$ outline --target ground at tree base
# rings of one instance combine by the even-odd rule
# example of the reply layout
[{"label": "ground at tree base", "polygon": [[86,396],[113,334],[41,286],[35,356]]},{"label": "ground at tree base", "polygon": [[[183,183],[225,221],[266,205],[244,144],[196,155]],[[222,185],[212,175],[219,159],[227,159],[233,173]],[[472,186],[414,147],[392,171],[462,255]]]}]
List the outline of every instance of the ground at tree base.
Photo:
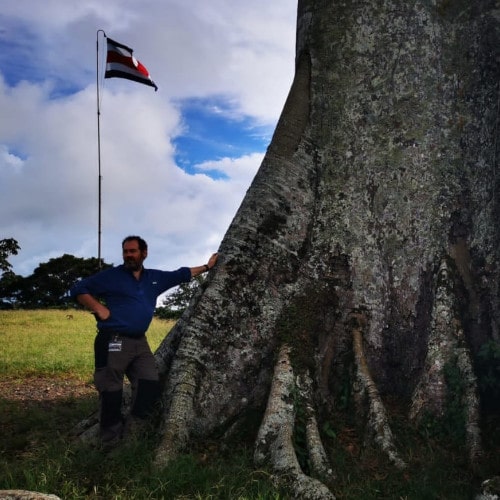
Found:
[{"label": "ground at tree base", "polygon": [[[26,408],[35,405],[39,408],[45,408],[49,409],[60,402],[83,397],[95,396],[97,405],[97,394],[92,383],[69,378],[29,377],[25,379],[9,379],[0,381],[0,393],[4,400],[14,401]],[[373,474],[379,476],[382,481],[384,475],[386,479],[389,469],[382,466],[376,456],[362,451],[363,445],[358,434],[355,429],[346,424],[337,429],[337,443],[345,453],[344,460],[355,462],[365,470],[372,469]],[[61,497],[48,493],[34,492],[23,490],[0,490],[0,500],[56,500]],[[485,480],[473,500],[498,500],[500,496],[500,476]],[[387,402],[391,414],[399,414],[403,421],[404,409],[398,407],[397,402]],[[342,420],[342,415],[336,415],[333,419],[337,421]],[[201,449],[197,451],[201,457],[203,453]],[[411,474],[411,469],[416,463],[409,464]],[[212,448],[211,454],[216,453]],[[494,420],[499,421],[494,416]]]},{"label": "ground at tree base", "polygon": [[3,399],[20,402],[24,406],[28,405],[33,401],[50,404],[59,399],[78,398],[84,396],[97,395],[96,391],[92,383],[68,378],[38,377],[27,377],[29,378],[15,379],[9,378],[0,380],[0,393]]}]

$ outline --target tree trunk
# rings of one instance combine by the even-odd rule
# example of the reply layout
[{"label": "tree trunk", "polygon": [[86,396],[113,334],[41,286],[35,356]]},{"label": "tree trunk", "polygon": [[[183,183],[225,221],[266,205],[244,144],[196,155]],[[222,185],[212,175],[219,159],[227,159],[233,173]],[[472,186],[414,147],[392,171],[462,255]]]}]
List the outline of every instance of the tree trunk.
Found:
[{"label": "tree trunk", "polygon": [[[479,347],[488,340],[498,340],[499,312],[499,218],[498,149],[500,13],[493,0],[459,1],[392,0],[337,2],[322,0],[298,0],[296,77],[266,156],[221,245],[220,260],[207,283],[156,353],[165,381],[162,438],[156,454],[157,464],[164,464],[191,441],[216,436],[222,439],[249,433],[256,439],[256,461],[269,464],[303,498],[326,498],[325,487],[334,491],[334,474],[327,462],[333,451],[321,442],[321,419],[335,410],[346,384],[352,384],[353,403],[369,437],[397,467],[405,467],[389,425],[387,399],[393,395],[405,403],[414,421],[446,414],[451,373],[458,374],[470,457],[473,462],[481,452],[478,387],[474,367]],[[291,437],[297,418],[301,407],[312,466],[307,478],[297,461]]]}]

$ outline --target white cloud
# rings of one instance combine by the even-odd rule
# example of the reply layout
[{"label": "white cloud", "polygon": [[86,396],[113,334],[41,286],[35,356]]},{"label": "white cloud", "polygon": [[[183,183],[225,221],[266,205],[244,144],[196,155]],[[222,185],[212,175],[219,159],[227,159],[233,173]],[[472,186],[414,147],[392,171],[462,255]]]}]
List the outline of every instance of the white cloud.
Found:
[{"label": "white cloud", "polygon": [[20,157],[15,154],[11,153],[5,145],[0,145],[0,168],[4,168],[7,169],[11,168],[13,172],[17,174],[21,169],[24,162]]},{"label": "white cloud", "polygon": [[[183,120],[175,103],[182,98],[221,96],[232,101],[232,111],[254,119],[258,124],[273,125],[281,112],[293,75],[296,6],[288,0],[246,2],[242,0],[147,0],[139,4],[131,1],[19,0],[2,5],[0,43],[8,43],[0,56],[0,186],[0,238],[16,238],[21,246],[20,254],[10,259],[16,273],[29,274],[39,263],[66,253],[89,257],[97,254],[97,121],[95,75],[95,31],[101,27],[111,37],[134,48],[136,57],[148,68],[160,91],[121,79],[106,80],[101,90],[102,234],[102,257],[109,262],[120,263],[120,242],[129,233],[141,234],[150,242],[149,265],[166,268],[202,263],[216,250],[263,158],[262,151],[237,158],[215,159],[196,166],[197,175],[188,175],[175,164],[172,138],[178,134]],[[15,27],[30,35],[16,41]],[[209,177],[215,171],[225,174],[220,180]],[[10,58],[23,55],[13,66]]]}]

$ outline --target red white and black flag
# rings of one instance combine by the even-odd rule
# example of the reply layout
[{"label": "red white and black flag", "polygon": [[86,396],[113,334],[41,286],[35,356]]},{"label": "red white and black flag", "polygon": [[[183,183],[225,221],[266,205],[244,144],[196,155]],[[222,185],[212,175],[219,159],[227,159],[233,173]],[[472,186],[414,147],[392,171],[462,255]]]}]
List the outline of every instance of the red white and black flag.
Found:
[{"label": "red white and black flag", "polygon": [[107,52],[106,69],[104,78],[111,78],[116,77],[123,78],[138,82],[150,86],[154,87],[156,92],[158,88],[151,78],[149,73],[145,66],[135,59],[132,49],[107,37]]}]

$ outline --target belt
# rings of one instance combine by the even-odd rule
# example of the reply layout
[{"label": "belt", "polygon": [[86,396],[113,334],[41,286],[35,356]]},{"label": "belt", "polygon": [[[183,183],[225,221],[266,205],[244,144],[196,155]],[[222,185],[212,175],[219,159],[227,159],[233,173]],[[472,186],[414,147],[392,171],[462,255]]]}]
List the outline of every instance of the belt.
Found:
[{"label": "belt", "polygon": [[132,334],[120,332],[110,331],[98,331],[98,335],[114,336],[127,338],[136,339],[140,339],[144,337],[145,337],[145,333],[137,334]]}]

